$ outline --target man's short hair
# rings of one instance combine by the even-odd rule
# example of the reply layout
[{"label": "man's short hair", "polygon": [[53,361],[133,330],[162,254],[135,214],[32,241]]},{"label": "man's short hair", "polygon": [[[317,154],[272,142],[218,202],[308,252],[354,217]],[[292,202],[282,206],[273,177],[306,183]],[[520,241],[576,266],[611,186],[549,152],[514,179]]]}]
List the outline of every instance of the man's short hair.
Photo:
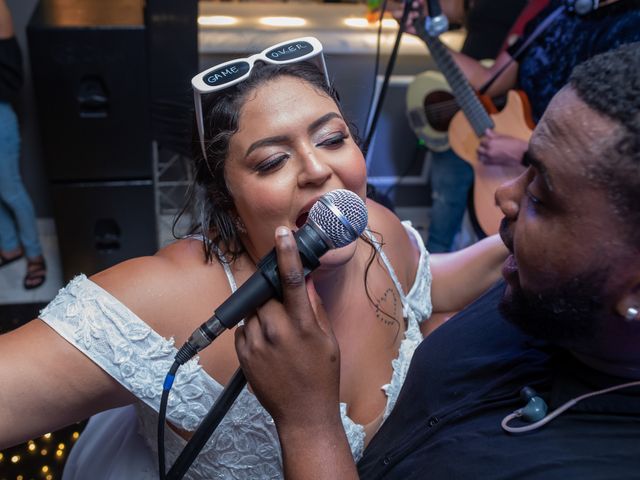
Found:
[{"label": "man's short hair", "polygon": [[573,71],[568,83],[589,107],[613,120],[620,125],[620,132],[608,152],[602,152],[600,161],[590,167],[590,176],[607,191],[616,214],[627,228],[628,238],[635,246],[640,246],[640,42],[624,45],[608,52],[597,55],[577,66]]}]

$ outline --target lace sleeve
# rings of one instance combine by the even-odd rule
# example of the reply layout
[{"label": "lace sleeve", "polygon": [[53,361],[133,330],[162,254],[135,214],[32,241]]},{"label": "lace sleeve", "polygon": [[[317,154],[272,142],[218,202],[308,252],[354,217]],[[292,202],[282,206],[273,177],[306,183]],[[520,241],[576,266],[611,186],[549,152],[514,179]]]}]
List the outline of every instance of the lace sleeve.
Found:
[{"label": "lace sleeve", "polygon": [[[114,297],[83,275],[79,275],[63,288],[49,305],[42,310],[39,317],[70,343],[140,399],[156,411],[159,407],[163,381],[173,361],[176,350],[173,339],[168,340],[161,336]],[[173,423],[186,430],[194,431],[222,390],[221,386],[203,371],[195,358],[180,367],[169,397],[167,416]]]}]

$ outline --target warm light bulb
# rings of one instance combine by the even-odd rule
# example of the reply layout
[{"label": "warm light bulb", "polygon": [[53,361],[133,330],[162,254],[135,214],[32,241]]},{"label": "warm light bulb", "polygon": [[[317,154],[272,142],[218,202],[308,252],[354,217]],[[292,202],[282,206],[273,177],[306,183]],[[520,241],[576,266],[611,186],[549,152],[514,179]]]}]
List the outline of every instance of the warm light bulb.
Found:
[{"label": "warm light bulb", "polygon": [[28,450],[32,452],[36,450],[36,445],[34,443],[30,443],[28,446]]},{"label": "warm light bulb", "polygon": [[78,439],[80,434],[78,433],[80,432],[73,432],[72,437],[74,440]]},{"label": "warm light bulb", "polygon": [[65,445],[64,443],[60,443],[58,446],[58,449],[63,450],[65,449]]},{"label": "warm light bulb", "polygon": [[382,24],[383,28],[394,28],[398,27],[398,23],[393,19],[388,19],[388,18],[382,20]]},{"label": "warm light bulb", "polygon": [[259,23],[263,25],[283,27],[297,27],[302,26],[306,24],[306,20],[302,18],[298,17],[263,17],[259,19]]},{"label": "warm light bulb", "polygon": [[342,22],[346,25],[350,27],[359,28],[363,28],[368,26],[369,22],[364,18],[347,18]]},{"label": "warm light bulb", "polygon": [[43,473],[47,473],[49,471],[49,467],[47,465],[43,465],[41,469]]},{"label": "warm light bulb", "polygon": [[48,452],[46,449],[42,449],[40,453],[41,453],[42,456],[46,456]]},{"label": "warm light bulb", "polygon": [[238,19],[235,17],[229,16],[215,15],[210,16],[202,16],[198,17],[198,24],[206,26],[220,26],[233,25],[238,23]]},{"label": "warm light bulb", "polygon": [[47,439],[51,438],[52,433],[51,435],[51,433],[48,433],[42,436]]},{"label": "warm light bulb", "polygon": [[19,455],[15,455],[11,457],[11,462],[14,463],[18,463],[20,461],[20,457]]},{"label": "warm light bulb", "polygon": [[58,457],[62,457],[62,456],[64,452],[61,450],[57,450],[56,452],[56,456]]}]

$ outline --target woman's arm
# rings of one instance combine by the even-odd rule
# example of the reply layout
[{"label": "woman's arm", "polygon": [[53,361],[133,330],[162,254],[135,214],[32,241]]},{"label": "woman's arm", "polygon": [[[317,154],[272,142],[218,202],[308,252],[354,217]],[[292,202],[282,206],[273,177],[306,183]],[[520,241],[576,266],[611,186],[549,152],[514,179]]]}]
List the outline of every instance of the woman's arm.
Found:
[{"label": "woman's arm", "polygon": [[493,235],[457,252],[431,255],[432,289],[432,302],[434,312],[454,312],[462,309],[485,291],[500,278],[502,265],[509,253],[503,242],[498,235]]},{"label": "woman's arm", "polygon": [[[84,419],[100,411],[132,403],[136,397],[74,345],[66,340],[52,327],[40,320],[35,320],[22,327],[0,337],[0,448],[15,444]],[[194,240],[184,241],[163,249],[157,256],[132,259],[95,275],[90,279],[113,296],[164,338],[174,337],[179,345],[200,324],[230,291],[221,267],[203,262],[200,242]],[[215,348],[208,349],[202,356],[203,363],[221,365],[214,373],[221,383],[237,368],[233,346],[233,335],[229,333],[230,355],[224,355],[224,340]],[[87,308],[78,315],[90,315],[96,329],[103,328],[94,309]],[[220,361],[206,361],[214,355],[224,356]],[[84,306],[84,302],[80,301],[73,306]],[[223,289],[218,279],[225,283]]]},{"label": "woman's arm", "polygon": [[35,319],[22,327],[0,336],[0,422],[0,449],[8,447],[85,419],[97,412],[131,403],[134,397],[110,376],[41,320]]}]

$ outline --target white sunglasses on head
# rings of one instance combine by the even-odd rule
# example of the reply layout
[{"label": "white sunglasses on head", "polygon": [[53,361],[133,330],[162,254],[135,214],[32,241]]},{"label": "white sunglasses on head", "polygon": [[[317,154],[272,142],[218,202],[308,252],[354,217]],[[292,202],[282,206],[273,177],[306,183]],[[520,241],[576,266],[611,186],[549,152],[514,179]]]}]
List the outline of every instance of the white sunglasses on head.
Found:
[{"label": "white sunglasses on head", "polygon": [[202,150],[205,160],[207,159],[204,138],[204,122],[202,108],[202,95],[218,91],[234,85],[248,78],[256,61],[260,61],[270,64],[288,64],[313,59],[324,74],[328,86],[330,82],[323,53],[322,43],[314,37],[303,37],[279,43],[267,48],[258,54],[225,62],[210,68],[194,76],[191,81],[194,92],[194,98],[197,126]]}]

